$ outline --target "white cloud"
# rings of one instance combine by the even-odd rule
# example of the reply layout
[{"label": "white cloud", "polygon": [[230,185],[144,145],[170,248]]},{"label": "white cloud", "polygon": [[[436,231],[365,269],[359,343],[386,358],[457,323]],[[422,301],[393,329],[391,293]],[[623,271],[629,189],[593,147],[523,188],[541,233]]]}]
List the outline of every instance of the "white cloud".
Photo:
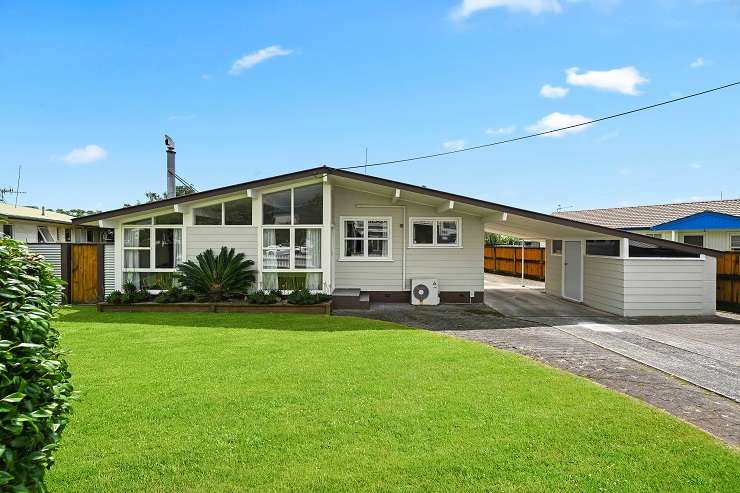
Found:
[{"label": "white cloud", "polygon": [[565,97],[568,93],[570,89],[567,88],[545,84],[540,90],[539,94],[543,97],[548,98],[561,98]]},{"label": "white cloud", "polygon": [[711,64],[711,61],[706,59],[702,57],[699,57],[693,61],[689,66],[690,68],[695,69],[703,67]]},{"label": "white cloud", "polygon": [[294,50],[284,49],[278,45],[273,45],[243,56],[235,61],[229,71],[229,75],[239,75],[242,71],[250,69],[260,63],[277,56],[284,56],[292,54]]},{"label": "white cloud", "polygon": [[485,131],[487,135],[496,136],[505,135],[509,135],[515,132],[516,126],[512,125],[512,126],[496,128],[490,128]]},{"label": "white cloud", "polygon": [[602,90],[617,92],[630,95],[636,95],[640,94],[637,88],[638,85],[645,84],[649,82],[648,78],[643,77],[635,67],[631,66],[624,67],[610,70],[600,71],[595,70],[579,73],[579,67],[566,68],[567,80],[568,83],[575,86],[591,87]]},{"label": "white cloud", "polygon": [[446,150],[451,151],[456,151],[461,150],[465,148],[465,141],[462,139],[454,139],[456,140],[445,141],[442,145]]},{"label": "white cloud", "polygon": [[86,164],[105,159],[107,156],[107,151],[98,145],[88,145],[82,148],[76,148],[63,157],[63,161],[69,164]]},{"label": "white cloud", "polygon": [[[577,114],[565,114],[554,112],[544,117],[534,124],[527,127],[527,130],[533,133],[545,132],[555,130],[559,128],[588,123],[593,119]],[[582,132],[592,125],[580,125],[580,126],[545,135],[545,137],[562,137],[568,134],[573,134]]]},{"label": "white cloud", "polygon": [[461,4],[452,12],[453,19],[464,19],[478,12],[498,8],[505,8],[512,11],[526,11],[534,15],[538,15],[545,12],[553,12],[558,13],[562,11],[561,3],[557,0],[463,0]]}]

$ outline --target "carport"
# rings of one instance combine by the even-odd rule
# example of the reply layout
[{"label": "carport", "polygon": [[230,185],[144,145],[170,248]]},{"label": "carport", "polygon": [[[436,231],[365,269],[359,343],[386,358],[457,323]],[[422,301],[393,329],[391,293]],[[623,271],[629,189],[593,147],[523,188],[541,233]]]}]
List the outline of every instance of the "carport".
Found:
[{"label": "carport", "polygon": [[546,278],[545,293],[621,316],[710,315],[715,313],[716,297],[716,258],[721,252],[579,222],[512,208],[504,208],[501,213],[484,217],[485,231],[516,236],[525,240],[546,240]]}]

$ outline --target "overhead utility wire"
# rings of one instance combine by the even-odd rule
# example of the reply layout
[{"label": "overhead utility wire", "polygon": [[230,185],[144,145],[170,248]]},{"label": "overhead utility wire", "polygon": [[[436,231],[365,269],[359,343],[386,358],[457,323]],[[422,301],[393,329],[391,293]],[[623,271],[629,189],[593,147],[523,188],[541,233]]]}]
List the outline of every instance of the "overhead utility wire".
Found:
[{"label": "overhead utility wire", "polygon": [[438,157],[504,144],[550,134],[607,120],[616,118],[684,100],[729,88],[735,86],[740,85],[740,81],[732,83],[699,92],[626,111],[598,118],[590,121],[562,127],[555,129],[526,135],[522,136],[461,149],[430,154],[394,160],[371,163],[367,163],[337,168],[340,169],[353,169],[403,163],[413,161]]}]

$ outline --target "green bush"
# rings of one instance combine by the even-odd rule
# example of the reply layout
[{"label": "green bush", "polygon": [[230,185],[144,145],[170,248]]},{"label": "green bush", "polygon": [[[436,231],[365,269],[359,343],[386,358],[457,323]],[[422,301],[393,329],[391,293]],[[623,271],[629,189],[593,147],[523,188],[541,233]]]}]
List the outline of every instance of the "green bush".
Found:
[{"label": "green bush", "polygon": [[290,293],[287,297],[287,303],[299,305],[309,305],[321,303],[330,300],[332,296],[322,293],[312,293],[306,289],[299,289]]},{"label": "green bush", "polygon": [[[149,301],[153,296],[146,290],[141,290],[133,283],[127,282],[122,285],[123,291],[120,297],[120,301],[114,304],[129,304]],[[118,300],[118,295],[113,299]]]},{"label": "green bush", "polygon": [[198,300],[203,299],[209,301],[220,301],[246,293],[249,287],[254,281],[254,272],[250,269],[255,263],[251,260],[246,259],[243,253],[236,254],[233,248],[222,247],[217,257],[211,248],[196,256],[197,264],[191,260],[177,266],[178,273],[177,278],[181,285],[195,293]]},{"label": "green bush", "polygon": [[275,304],[279,302],[282,297],[282,293],[278,290],[271,290],[269,291],[262,290],[250,293],[246,296],[247,303],[256,304]]},{"label": "green bush", "polygon": [[174,287],[157,295],[154,299],[155,302],[160,303],[172,303],[193,301],[195,297],[194,293],[190,290],[185,289],[178,287]]},{"label": "green bush", "polygon": [[107,304],[118,305],[123,304],[123,298],[124,294],[121,291],[115,290],[108,295],[105,300]]},{"label": "green bush", "polygon": [[53,454],[68,419],[74,394],[67,365],[59,348],[59,334],[50,324],[61,293],[62,281],[54,277],[50,266],[40,256],[29,253],[24,244],[0,235],[0,492],[46,491],[44,481],[45,472],[54,462]]}]

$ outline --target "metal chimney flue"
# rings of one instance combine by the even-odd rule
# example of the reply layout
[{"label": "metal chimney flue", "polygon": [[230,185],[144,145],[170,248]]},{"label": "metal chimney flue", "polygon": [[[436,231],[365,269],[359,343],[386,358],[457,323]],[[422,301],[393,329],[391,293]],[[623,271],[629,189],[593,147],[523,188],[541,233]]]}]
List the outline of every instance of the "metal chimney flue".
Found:
[{"label": "metal chimney flue", "polygon": [[172,198],[176,196],[176,186],[175,181],[176,177],[175,164],[175,142],[171,137],[165,134],[165,142],[167,157],[167,198]]}]

